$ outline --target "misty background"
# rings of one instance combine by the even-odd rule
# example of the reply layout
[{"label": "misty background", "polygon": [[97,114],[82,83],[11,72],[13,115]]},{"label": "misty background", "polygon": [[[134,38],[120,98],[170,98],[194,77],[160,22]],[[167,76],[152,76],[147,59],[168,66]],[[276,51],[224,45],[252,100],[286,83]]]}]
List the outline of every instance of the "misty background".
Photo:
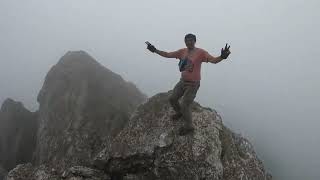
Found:
[{"label": "misty background", "polygon": [[231,46],[231,54],[227,60],[217,64],[203,63],[201,85],[196,100],[204,106],[208,106],[217,110],[226,125],[235,131],[242,134],[252,142],[257,153],[273,176],[275,180],[316,180],[320,178],[320,130],[319,112],[320,108],[320,63],[319,59],[320,27],[320,1],[316,0],[249,0],[245,1],[233,0],[202,1],[178,0],[174,1],[138,0],[134,1],[114,0],[59,0],[52,1],[32,0],[25,1],[11,0],[0,0],[0,104],[8,97],[23,102],[28,109],[35,111],[38,107],[36,97],[44,81],[45,75],[53,65],[57,63],[60,57],[70,50],[84,50],[106,67],[116,73],[120,74],[123,78],[136,84],[138,88],[149,96],[172,89],[180,76],[176,59],[166,59],[147,51],[144,42],[148,40],[161,50],[172,51],[185,47],[183,39],[185,34],[190,32],[197,35],[197,46],[206,50],[216,56],[220,55],[220,49],[228,42]]}]

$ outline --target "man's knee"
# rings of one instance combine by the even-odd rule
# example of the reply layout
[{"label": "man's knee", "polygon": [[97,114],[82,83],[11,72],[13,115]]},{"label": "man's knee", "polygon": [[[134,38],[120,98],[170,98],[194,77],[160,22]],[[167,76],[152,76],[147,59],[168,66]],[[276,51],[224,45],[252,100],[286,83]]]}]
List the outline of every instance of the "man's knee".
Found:
[{"label": "man's knee", "polygon": [[188,111],[192,102],[190,102],[183,100],[181,104],[181,107],[182,111]]},{"label": "man's knee", "polygon": [[176,104],[178,102],[178,98],[174,97],[175,96],[170,96],[169,99],[170,104]]}]

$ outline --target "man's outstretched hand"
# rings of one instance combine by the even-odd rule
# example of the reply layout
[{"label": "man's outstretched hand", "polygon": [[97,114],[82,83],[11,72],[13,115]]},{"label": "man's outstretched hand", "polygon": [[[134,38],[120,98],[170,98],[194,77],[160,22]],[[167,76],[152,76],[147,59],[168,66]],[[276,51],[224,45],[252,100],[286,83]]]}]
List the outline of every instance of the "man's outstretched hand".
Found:
[{"label": "man's outstretched hand", "polygon": [[221,49],[221,53],[220,57],[223,59],[227,59],[230,54],[231,53],[229,49],[230,49],[230,45],[229,47],[227,43],[225,46],[226,47]]},{"label": "man's outstretched hand", "polygon": [[150,43],[148,41],[144,42],[147,44],[147,49],[150,51],[154,53],[157,49]]}]

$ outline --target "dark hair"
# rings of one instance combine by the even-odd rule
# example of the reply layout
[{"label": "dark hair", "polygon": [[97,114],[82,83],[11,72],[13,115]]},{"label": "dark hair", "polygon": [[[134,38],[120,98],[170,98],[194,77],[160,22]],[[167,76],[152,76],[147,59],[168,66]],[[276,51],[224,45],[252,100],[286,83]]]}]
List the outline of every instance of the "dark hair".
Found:
[{"label": "dark hair", "polygon": [[193,39],[196,41],[196,36],[193,34],[190,33],[185,35],[185,41],[187,38],[190,39],[188,38]]}]

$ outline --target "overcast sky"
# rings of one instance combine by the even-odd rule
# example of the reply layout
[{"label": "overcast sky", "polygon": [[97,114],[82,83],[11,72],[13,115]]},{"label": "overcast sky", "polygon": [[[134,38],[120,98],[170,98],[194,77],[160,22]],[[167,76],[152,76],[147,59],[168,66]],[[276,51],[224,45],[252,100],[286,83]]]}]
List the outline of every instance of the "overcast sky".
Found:
[{"label": "overcast sky", "polygon": [[219,50],[228,42],[231,46],[231,54],[228,60],[217,64],[203,64],[201,86],[196,99],[204,106],[209,106],[217,110],[221,115],[225,124],[246,137],[253,143],[259,156],[276,180],[316,180],[320,178],[320,119],[318,113],[320,109],[320,64],[319,60],[320,28],[320,1],[316,0],[227,0],[205,1],[175,0],[138,0],[134,1],[114,0],[27,0],[0,0],[0,103],[8,97],[21,101],[31,110],[37,110],[36,97],[42,85],[44,78],[50,67],[56,63],[63,54],[70,50],[85,50],[99,62],[125,79],[133,82],[145,93],[149,96],[172,89],[179,78],[179,73],[176,60],[163,58],[147,51],[144,42],[148,40],[161,50],[172,51],[185,47],[183,40],[185,34],[190,32],[197,35],[197,46],[205,49],[213,55],[220,55]]}]

